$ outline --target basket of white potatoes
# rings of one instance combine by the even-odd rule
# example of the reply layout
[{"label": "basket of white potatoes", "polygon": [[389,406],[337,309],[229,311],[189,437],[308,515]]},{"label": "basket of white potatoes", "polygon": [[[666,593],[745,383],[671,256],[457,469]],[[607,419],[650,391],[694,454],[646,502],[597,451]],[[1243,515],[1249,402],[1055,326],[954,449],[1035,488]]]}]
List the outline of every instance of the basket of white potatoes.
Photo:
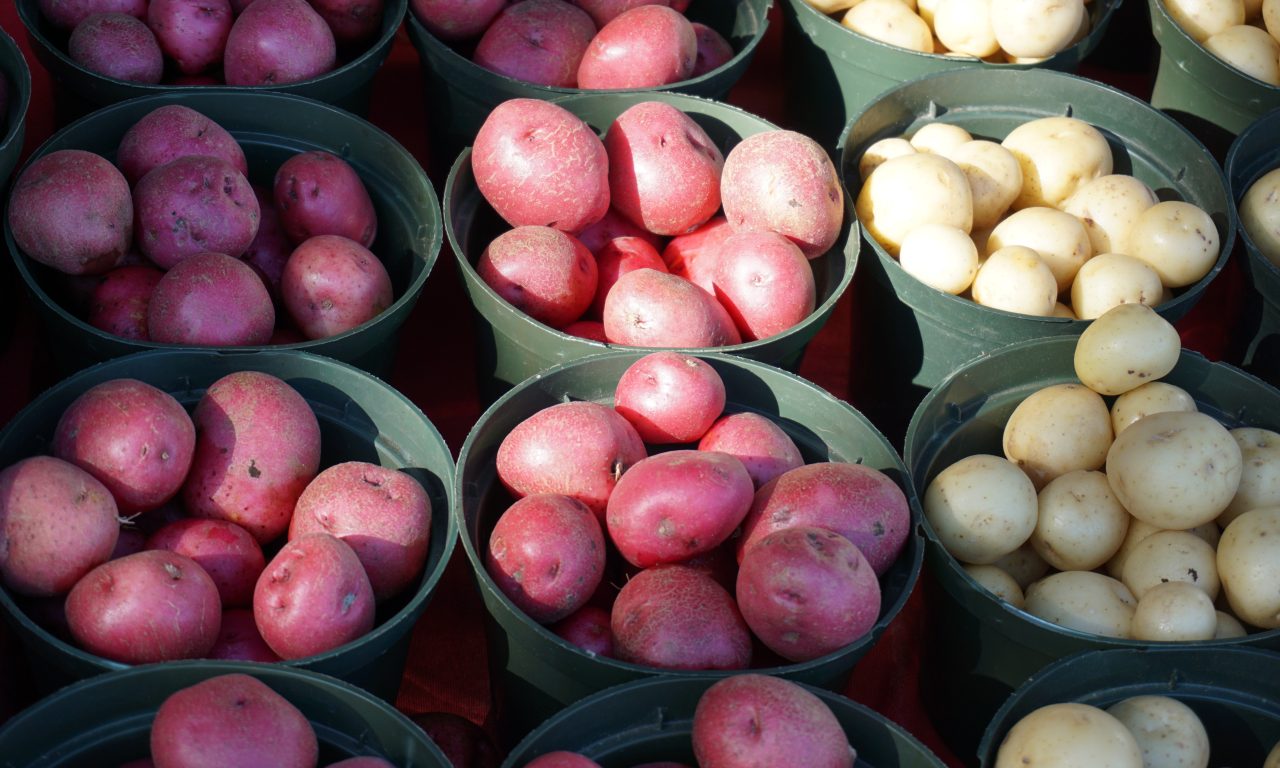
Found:
[{"label": "basket of white potatoes", "polygon": [[1243,262],[1256,296],[1245,315],[1248,340],[1243,363],[1245,369],[1274,384],[1280,385],[1280,141],[1280,106],[1257,120],[1238,136],[1227,155],[1225,170],[1233,198],[1236,202],[1245,257]]},{"label": "basket of white potatoes", "polygon": [[969,752],[987,719],[1017,685],[1055,659],[1081,651],[1114,648],[1259,646],[1280,649],[1280,430],[1280,391],[1241,371],[1182,349],[1173,326],[1143,304],[1124,304],[1099,317],[1080,337],[1050,337],[1019,343],[974,360],[947,378],[922,401],[907,432],[904,455],[913,483],[923,502],[929,579],[924,579],[934,629],[928,632],[924,700],[947,737],[959,740]]}]

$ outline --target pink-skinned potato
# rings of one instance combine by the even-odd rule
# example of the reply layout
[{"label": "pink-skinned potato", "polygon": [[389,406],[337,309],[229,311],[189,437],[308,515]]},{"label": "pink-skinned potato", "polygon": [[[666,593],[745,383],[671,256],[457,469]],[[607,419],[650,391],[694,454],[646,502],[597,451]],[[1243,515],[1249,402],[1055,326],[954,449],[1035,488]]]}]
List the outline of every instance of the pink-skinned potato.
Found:
[{"label": "pink-skinned potato", "polygon": [[274,306],[265,284],[247,263],[222,253],[205,252],[191,255],[167,271],[157,283],[147,307],[147,330],[152,341],[200,346],[226,346],[263,345],[270,339],[276,318]]},{"label": "pink-skinned potato", "polygon": [[670,669],[742,669],[750,666],[752,647],[750,632],[729,592],[700,570],[677,564],[654,566],[639,572],[623,586],[614,603],[611,619],[616,655],[623,661]]},{"label": "pink-skinned potato", "polygon": [[78,645],[93,654],[127,664],[138,664],[205,657],[218,637],[222,610],[218,590],[211,577],[189,557],[163,550],[147,550],[99,565],[79,580],[66,597],[66,615],[71,634]]},{"label": "pink-skinned potato", "polygon": [[255,587],[253,602],[255,622],[266,644],[283,659],[298,659],[326,652],[362,637],[373,628],[375,620],[375,600],[368,577],[353,549],[342,540],[327,533],[317,532],[299,536],[288,541],[268,564]]},{"label": "pink-skinned potato", "polygon": [[482,35],[496,16],[509,4],[511,0],[410,0],[410,10],[423,25],[436,37],[446,42],[455,42],[475,39]]},{"label": "pink-skinned potato", "polygon": [[205,155],[189,155],[180,157],[152,169],[138,181],[133,190],[134,228],[138,247],[146,257],[163,269],[170,269],[186,258],[199,253],[215,252],[237,257],[247,249],[257,232],[260,216],[257,200],[247,179],[235,166],[223,159]]},{"label": "pink-skinned potato", "polygon": [[230,766],[270,765],[274,768],[315,768],[319,759],[319,740],[309,720],[294,704],[259,679],[243,673],[229,673],[215,676],[177,691],[166,698],[156,712],[149,737],[151,756],[158,767],[207,768]]},{"label": "pink-skinned potato", "polygon": [[698,441],[720,416],[725,407],[726,391],[723,379],[710,364],[694,356],[672,351],[659,351],[640,357],[624,371],[615,388],[614,408],[630,421],[645,442],[653,444],[686,443]]},{"label": "pink-skinned potato", "polygon": [[595,294],[588,312],[590,316],[598,318],[603,316],[604,305],[609,291],[620,276],[629,272],[646,268],[666,272],[666,266],[657,250],[645,239],[638,237],[618,237],[608,242],[595,252],[598,279]]},{"label": "pink-skinned potato", "polygon": [[336,42],[331,28],[306,0],[254,0],[236,19],[226,39],[224,74],[227,86],[274,86],[310,80],[333,70],[337,57]]},{"label": "pink-skinned potato", "polygon": [[816,303],[816,290],[813,272],[808,260],[797,246],[781,234],[765,231],[743,231],[729,236],[709,257],[716,297],[728,311],[744,340],[764,339],[784,332],[796,326],[812,314]]},{"label": "pink-skinned potato", "polygon": [[593,511],[578,500],[559,494],[533,494],[517,500],[500,517],[491,532],[485,553],[485,568],[504,595],[535,622],[549,624],[559,621],[585,605],[597,588],[604,573],[606,553],[603,530]]},{"label": "pink-skinned potato", "polygon": [[702,348],[738,344],[742,339],[726,309],[708,292],[683,278],[653,269],[639,269],[620,276],[606,298],[603,319],[606,335],[610,342],[645,347]]},{"label": "pink-skinned potato", "polygon": [[732,149],[726,158],[721,181],[721,195],[725,215],[735,230],[764,230],[777,232],[791,239],[810,260],[830,250],[837,240],[843,223],[844,199],[840,179],[826,151],[813,139],[794,131],[778,130],[755,134],[746,138]]},{"label": "pink-skinned potato", "polygon": [[154,35],[144,22],[130,15],[118,13],[105,13],[89,17],[75,27],[67,41],[67,52],[72,60],[88,71],[115,79],[139,83],[152,84],[160,82],[164,67],[163,55]]},{"label": "pink-skinned potato", "polygon": [[330,28],[338,49],[354,51],[372,41],[377,35],[382,23],[382,18],[385,11],[385,0],[310,0],[312,6]]},{"label": "pink-skinned potato", "polygon": [[148,383],[130,378],[118,378],[95,385],[79,395],[63,412],[55,428],[52,446],[53,454],[86,470],[106,486],[123,515],[159,508],[178,493],[191,466],[195,442],[195,427],[188,412],[172,395]]},{"label": "pink-skinned potato", "polygon": [[624,12],[643,5],[662,5],[674,8],[682,12],[688,4],[687,0],[574,0],[575,3],[589,14],[597,26],[601,28]]},{"label": "pink-skinned potato", "polygon": [[589,15],[565,0],[523,0],[504,9],[487,28],[477,44],[472,59],[480,67],[513,79],[538,85],[566,88],[576,88],[579,63],[597,30]]},{"label": "pink-skinned potato", "polygon": [[93,289],[85,321],[95,328],[122,338],[144,341],[150,338],[147,322],[150,299],[164,273],[153,267],[142,265],[119,266],[104,274]]},{"label": "pink-skinned potato", "polygon": [[266,563],[262,549],[250,533],[240,526],[225,520],[187,518],[169,524],[152,534],[146,542],[146,549],[159,549],[181,554],[192,559],[208,573],[218,590],[223,608],[237,608],[250,606],[255,585]]},{"label": "pink-skinned potato", "polygon": [[496,457],[496,471],[503,486],[517,498],[531,494],[560,493],[577,499],[585,504],[603,521],[607,502],[619,478],[647,455],[643,442],[631,424],[611,407],[589,401],[576,401],[549,406],[531,415],[515,427],[500,443]]},{"label": "pink-skinned potato", "polygon": [[287,236],[297,244],[317,235],[339,235],[353,240],[367,248],[373,244],[377,231],[377,216],[372,200],[357,170],[349,162],[334,154],[321,149],[294,154],[278,168],[273,180],[272,195],[281,224]]},{"label": "pink-skinned potato", "polygon": [[145,21],[147,10],[148,0],[38,0],[37,6],[42,16],[56,27],[70,31],[91,15],[106,13],[123,13]]},{"label": "pink-skinned potato", "polygon": [[244,175],[248,175],[248,164],[242,148],[236,139],[219,124],[196,110],[181,104],[170,104],[156,108],[133,124],[121,138],[116,155],[116,162],[130,184],[135,184],[151,170],[184,156],[205,155],[221,158]]},{"label": "pink-skinned potato", "polygon": [[722,215],[717,215],[694,231],[672,238],[661,253],[669,272],[686,279],[714,295],[714,282],[711,266],[714,260],[706,257],[711,253],[726,239],[734,233],[734,229]]},{"label": "pink-skinned potato", "polygon": [[700,698],[695,709],[691,737],[696,762],[703,768],[734,768],[739,766],[802,765],[808,768],[853,768],[856,754],[838,720],[822,699],[792,681],[762,674],[748,673],[725,678],[709,687]]},{"label": "pink-skinned potato", "polygon": [[234,21],[229,0],[149,0],[146,21],[166,57],[174,62],[180,72],[190,75],[203,73],[222,62],[230,31]]},{"label": "pink-skinned potato", "polygon": [[658,100],[637,103],[619,115],[610,126],[603,140],[609,156],[610,197],[612,205],[638,226],[659,235],[678,235],[688,233],[710,220],[720,208],[720,179],[725,157],[700,125],[679,109]]},{"label": "pink-skinned potato", "polygon": [[599,276],[596,259],[576,237],[551,227],[529,225],[520,226],[502,233],[487,246],[476,263],[476,271],[479,277],[504,300],[533,319],[553,328],[562,328],[579,319],[591,305],[596,293]]},{"label": "pink-skinned potato", "polygon": [[421,728],[441,750],[453,768],[497,768],[501,762],[497,746],[486,730],[471,720],[458,714],[445,711],[430,711],[413,714],[409,718]]},{"label": "pink-skinned potato", "polygon": [[642,5],[620,14],[598,31],[584,54],[577,70],[577,87],[584,89],[630,89],[662,86],[688,79],[696,62],[697,40],[690,22],[681,13],[663,5]]},{"label": "pink-skinned potato", "polygon": [[561,329],[564,334],[602,343],[607,343],[607,338],[604,331],[603,323],[597,320],[584,319],[576,321]]},{"label": "pink-skinned potato", "polygon": [[260,208],[259,226],[253,240],[240,258],[251,266],[263,281],[276,305],[280,306],[281,282],[285,267],[294,249],[294,244],[284,231],[270,188],[256,184],[252,186]]},{"label": "pink-skinned potato", "polygon": [[471,164],[476,183],[483,197],[510,226],[541,225],[576,233],[603,218],[610,206],[608,174],[609,161],[603,142],[591,127],[563,107],[543,100],[526,98],[506,100],[492,110],[478,131],[472,148]]},{"label": "pink-skinned potato", "polygon": [[376,600],[382,601],[399,593],[418,581],[426,561],[430,542],[432,511],[431,501],[422,485],[412,476],[403,471],[362,461],[347,461],[330,466],[318,474],[305,488],[295,506],[289,529],[290,539],[314,532],[325,532],[342,539],[352,547],[368,575]]},{"label": "pink-skinned potato", "polygon": [[298,498],[320,468],[320,432],[318,420],[305,399],[285,381],[264,372],[240,371],[226,375],[209,386],[193,412],[198,437],[192,467],[182,491],[182,499],[191,516],[230,520],[249,530],[262,545],[286,532]]},{"label": "pink-skinned potato", "polygon": [[614,656],[612,633],[610,622],[610,613],[603,608],[588,603],[551,626],[552,632],[568,642],[595,656],[608,657]]},{"label": "pink-skinned potato", "polygon": [[53,151],[31,162],[13,183],[9,198],[8,221],[14,241],[27,256],[58,271],[71,275],[101,274],[114,267],[132,244],[134,205],[128,182],[116,167],[100,155],[81,150],[67,149]]},{"label": "pink-skinned potato", "polygon": [[146,534],[141,530],[131,525],[122,524],[117,539],[116,544],[108,560],[121,558],[142,551],[146,548]]},{"label": "pink-skinned potato", "polygon": [[294,250],[286,263],[281,276],[281,290],[282,302],[298,329],[309,339],[328,338],[351,330],[377,317],[393,303],[394,297],[390,277],[378,257],[359,243],[339,235],[317,235],[306,240]]},{"label": "pink-skinned potato", "polygon": [[598,763],[578,753],[561,750],[544,754],[525,764],[525,768],[602,768]]},{"label": "pink-skinned potato", "polygon": [[743,522],[738,547],[738,559],[741,563],[749,549],[770,533],[790,526],[805,525],[823,528],[839,533],[858,547],[878,575],[883,575],[893,563],[904,546],[910,527],[910,508],[902,490],[889,476],[878,470],[864,465],[844,462],[818,462],[793,469],[775,478],[757,491],[751,510]]},{"label": "pink-skinned potato", "polygon": [[691,22],[696,38],[697,44],[696,61],[690,77],[695,78],[718,69],[728,63],[736,54],[731,44],[716,30],[699,22]]},{"label": "pink-skinned potato", "polygon": [[734,455],[744,464],[757,490],[774,478],[785,472],[803,465],[804,459],[797,446],[790,436],[770,418],[754,412],[745,411],[723,415],[703,435],[697,446],[699,450],[718,451]]},{"label": "pink-skinned potato", "polygon": [[206,655],[210,659],[233,660],[270,663],[280,661],[280,657],[266,644],[257,628],[252,609],[232,608],[223,611],[219,633],[214,645]]},{"label": "pink-skinned potato", "polygon": [[663,249],[667,238],[652,233],[633,223],[615,208],[611,206],[601,219],[587,227],[577,234],[578,239],[595,255],[610,242],[615,239],[625,237],[636,237],[644,240],[656,250]]},{"label": "pink-skinned potato", "polygon": [[119,535],[118,508],[108,489],[89,473],[70,463],[51,456],[33,456],[0,470],[0,576],[6,587],[21,595],[39,597],[65,594],[90,570],[107,561],[114,549]]}]

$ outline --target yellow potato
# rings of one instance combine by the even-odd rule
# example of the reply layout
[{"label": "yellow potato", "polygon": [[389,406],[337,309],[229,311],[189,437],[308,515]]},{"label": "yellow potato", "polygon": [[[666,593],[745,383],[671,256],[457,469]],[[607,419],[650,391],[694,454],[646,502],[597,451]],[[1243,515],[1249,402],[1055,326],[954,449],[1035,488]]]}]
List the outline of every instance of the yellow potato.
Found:
[{"label": "yellow potato", "polygon": [[1024,606],[1024,597],[1022,588],[1008,573],[993,565],[964,565],[963,569],[984,589],[990,592],[1000,599],[1020,609]]},{"label": "yellow potato", "polygon": [[1039,708],[1018,721],[1004,738],[997,753],[995,768],[1083,768],[1143,768],[1143,757],[1136,739],[1120,721],[1100,708],[1085,704],[1070,702],[1052,704]]},{"label": "yellow potato", "polygon": [[1070,288],[1078,270],[1093,254],[1088,235],[1079,219],[1058,209],[1041,206],[1033,206],[1016,211],[995,226],[988,239],[988,247],[994,251],[1010,246],[1024,246],[1035,250],[1054,275],[1058,293]]},{"label": "yellow potato", "polygon": [[1069,47],[1080,27],[1085,11],[1083,0],[992,0],[990,14],[994,34],[1003,51],[1018,57],[1049,57]]},{"label": "yellow potato", "polygon": [[1022,185],[1021,167],[1012,153],[996,142],[984,140],[973,140],[943,154],[956,163],[965,175],[971,188],[973,207],[973,230],[990,230],[997,225],[1018,195]]},{"label": "yellow potato", "polygon": [[1014,128],[1001,143],[1019,162],[1022,171],[1023,185],[1018,197],[1013,204],[1014,209],[1036,206],[1060,207],[1065,200],[1090,181],[1113,173],[1113,156],[1105,137],[1094,126],[1076,118],[1062,116],[1035,119]]},{"label": "yellow potato", "polygon": [[1219,256],[1219,237],[1217,228],[1208,213],[1193,204],[1180,201],[1166,201],[1155,205],[1140,214],[1129,231],[1124,252],[1148,263],[1160,276],[1163,285],[1171,289],[1193,284],[1208,274]]},{"label": "yellow potato", "polygon": [[916,153],[916,149],[907,139],[899,137],[891,137],[876,141],[865,150],[859,160],[859,169],[860,177],[865,181],[880,164],[891,158]]},{"label": "yellow potato", "polygon": [[[1241,226],[1261,253],[1272,263],[1280,267],[1280,167],[1270,171],[1251,184],[1242,197],[1238,210]],[[1280,14],[1280,0],[1275,0],[1276,11]]]},{"label": "yellow potato", "polygon": [[844,26],[865,36],[890,45],[925,53],[933,53],[932,32],[926,22],[901,0],[863,0],[845,13],[841,21]]},{"label": "yellow potato", "polygon": [[1219,610],[1215,612],[1216,618],[1216,625],[1213,639],[1224,639],[1244,637],[1247,633],[1244,627],[1236,618],[1225,612]]},{"label": "yellow potato", "polygon": [[1027,542],[1017,549],[999,558],[991,564],[1010,575],[1022,590],[1026,589],[1029,585],[1045,576],[1050,569],[1049,565]]},{"label": "yellow potato", "polygon": [[1204,591],[1212,601],[1220,591],[1220,580],[1216,564],[1214,548],[1199,537],[1187,531],[1163,530],[1147,536],[1132,550],[1124,564],[1121,580],[1136,598],[1140,599],[1155,585],[1176,581],[1185,582]]},{"label": "yellow potato", "polygon": [[1245,623],[1264,629],[1280,628],[1280,589],[1275,588],[1280,582],[1280,507],[1266,507],[1252,510],[1241,515],[1224,529],[1217,551],[1217,565],[1227,600],[1234,614]]},{"label": "yellow potato", "polygon": [[1164,529],[1138,519],[1130,515],[1125,536],[1119,548],[1107,562],[1104,568],[1107,574],[1118,580],[1122,577],[1124,565],[1132,551],[1147,537]]},{"label": "yellow potato", "polygon": [[1188,35],[1201,44],[1211,36],[1229,27],[1245,23],[1245,10],[1243,0],[1162,0],[1169,15]]},{"label": "yellow potato", "polygon": [[1159,642],[1183,642],[1208,640],[1213,638],[1217,625],[1213,601],[1201,590],[1185,582],[1173,582],[1157,584],[1139,598],[1133,614],[1131,626],[1131,638],[1137,640]]},{"label": "yellow potato", "polygon": [[1154,307],[1163,294],[1163,287],[1158,274],[1145,262],[1137,258],[1117,253],[1101,253],[1084,262],[1077,272],[1070,289],[1072,309],[1080,319],[1095,319],[1116,306],[1127,303],[1138,303]]},{"label": "yellow potato", "polygon": [[1002,446],[1005,457],[1019,466],[1039,490],[1057,477],[1078,470],[1096,470],[1104,466],[1113,435],[1108,407],[1101,396],[1084,386],[1072,382],[1044,387],[1028,396],[1018,404],[1006,422],[1002,436]]},{"label": "yellow potato", "polygon": [[961,294],[969,288],[978,270],[979,257],[975,244],[964,231],[954,227],[938,224],[927,224],[910,231],[903,240],[899,255],[899,261],[904,270],[926,284],[941,291],[955,295]]},{"label": "yellow potato", "polygon": [[1265,28],[1274,39],[1280,41],[1280,0],[1263,0],[1260,11]]},{"label": "yellow potato", "polygon": [[928,485],[923,501],[924,513],[942,545],[961,563],[990,564],[1025,543],[1035,526],[1037,511],[1036,492],[1031,482],[1021,470],[1002,457],[975,453],[943,469]]},{"label": "yellow potato", "polygon": [[824,14],[834,14],[846,10],[859,2],[861,0],[805,0],[806,3]]},{"label": "yellow potato", "polygon": [[1151,187],[1135,177],[1123,174],[1110,174],[1093,180],[1085,184],[1063,202],[1061,209],[1081,219],[1090,238],[1094,253],[1118,252],[1126,242],[1127,232],[1138,215],[1159,201]]},{"label": "yellow potato", "polygon": [[1074,354],[1074,371],[1082,383],[1102,395],[1120,395],[1148,382],[1162,378],[1174,368],[1181,353],[1181,340],[1174,326],[1145,304],[1120,304],[1102,314],[1087,327],[1078,340]]},{"label": "yellow potato", "polygon": [[1010,312],[1046,317],[1053,312],[1058,291],[1054,273],[1035,250],[1021,246],[1010,246],[991,253],[979,268],[972,286],[973,300],[982,305]]},{"label": "yellow potato", "polygon": [[1001,49],[996,37],[991,17],[991,0],[940,0],[936,7],[932,25],[939,40],[947,49],[978,58],[992,55]]},{"label": "yellow potato", "polygon": [[855,206],[858,219],[869,235],[873,237],[890,253],[896,256],[903,239],[912,228],[932,223],[954,226],[966,232],[971,230],[973,209],[971,192],[965,175],[954,162],[935,154],[917,153],[891,158],[885,161],[867,179],[860,190]]},{"label": "yellow potato", "polygon": [[1203,44],[1206,49],[1232,67],[1251,77],[1273,86],[1280,86],[1280,43],[1264,30],[1253,26],[1241,24],[1227,28],[1210,36]]},{"label": "yellow potato", "polygon": [[916,13],[932,28],[934,20],[934,12],[939,0],[916,0]]},{"label": "yellow potato", "polygon": [[1240,482],[1234,497],[1217,519],[1218,525],[1225,527],[1241,514],[1251,509],[1262,507],[1280,506],[1280,434],[1270,430],[1259,428],[1238,428],[1229,431],[1241,450],[1242,470]]},{"label": "yellow potato", "polygon": [[916,151],[948,156],[951,150],[961,145],[972,141],[973,137],[962,126],[940,122],[933,122],[922,125],[908,140]]},{"label": "yellow potato", "polygon": [[1143,695],[1127,698],[1107,708],[1107,712],[1120,720],[1134,736],[1143,752],[1146,768],[1207,768],[1210,754],[1209,737],[1201,720],[1189,706],[1170,696]]},{"label": "yellow potato", "polygon": [[1072,320],[1079,319],[1071,308],[1061,302],[1056,302],[1051,317],[1059,317]]},{"label": "yellow potato", "polygon": [[1104,473],[1094,471],[1078,470],[1059,476],[1039,492],[1037,525],[1028,541],[1046,561],[1059,570],[1092,570],[1104,564],[1115,554],[1125,537],[1130,517],[1111,491]]},{"label": "yellow potato", "polygon": [[1052,574],[1030,585],[1025,592],[1025,611],[1063,627],[1086,633],[1128,639],[1133,611],[1137,601],[1124,584],[1113,578],[1091,571],[1065,571]]},{"label": "yellow potato", "polygon": [[1160,381],[1151,381],[1121,395],[1114,400],[1111,407],[1112,429],[1117,435],[1131,424],[1144,416],[1154,413],[1171,411],[1192,412],[1198,410],[1194,398],[1183,389],[1175,385]]}]

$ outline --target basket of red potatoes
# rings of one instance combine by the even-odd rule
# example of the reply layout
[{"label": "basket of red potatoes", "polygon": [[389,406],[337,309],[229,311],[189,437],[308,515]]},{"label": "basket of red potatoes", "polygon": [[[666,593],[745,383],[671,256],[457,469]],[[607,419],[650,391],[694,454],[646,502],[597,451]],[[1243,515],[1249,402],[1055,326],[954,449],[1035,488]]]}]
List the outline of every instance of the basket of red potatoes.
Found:
[{"label": "basket of red potatoes", "polygon": [[555,711],[605,687],[653,675],[723,674],[752,669],[826,687],[838,687],[902,607],[919,571],[922,554],[914,523],[916,506],[898,456],[882,435],[854,409],[800,378],[759,362],[719,354],[694,355],[670,351],[605,354],[571,362],[531,378],[496,401],[468,435],[459,456],[454,512],[491,620],[489,639],[502,738],[516,739]]},{"label": "basket of red potatoes", "polygon": [[194,350],[161,350],[129,356],[87,369],[56,385],[21,410],[0,436],[0,604],[32,661],[39,686],[46,688],[131,665],[199,658],[269,661],[332,674],[394,701],[408,653],[409,636],[444,570],[456,536],[447,511],[454,463],[440,435],[417,407],[382,381],[338,361],[291,351],[234,354]]}]

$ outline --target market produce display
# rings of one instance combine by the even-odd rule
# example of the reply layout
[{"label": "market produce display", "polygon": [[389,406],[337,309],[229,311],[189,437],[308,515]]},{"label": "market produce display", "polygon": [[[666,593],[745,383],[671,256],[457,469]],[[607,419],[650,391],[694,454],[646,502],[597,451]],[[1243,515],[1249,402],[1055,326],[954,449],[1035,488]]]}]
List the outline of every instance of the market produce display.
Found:
[{"label": "market produce display", "polygon": [[1182,0],[1161,0],[1169,15],[1182,30],[1211,54],[1247,76],[1272,86],[1280,87],[1280,5],[1273,0],[1220,0],[1205,3]]}]

